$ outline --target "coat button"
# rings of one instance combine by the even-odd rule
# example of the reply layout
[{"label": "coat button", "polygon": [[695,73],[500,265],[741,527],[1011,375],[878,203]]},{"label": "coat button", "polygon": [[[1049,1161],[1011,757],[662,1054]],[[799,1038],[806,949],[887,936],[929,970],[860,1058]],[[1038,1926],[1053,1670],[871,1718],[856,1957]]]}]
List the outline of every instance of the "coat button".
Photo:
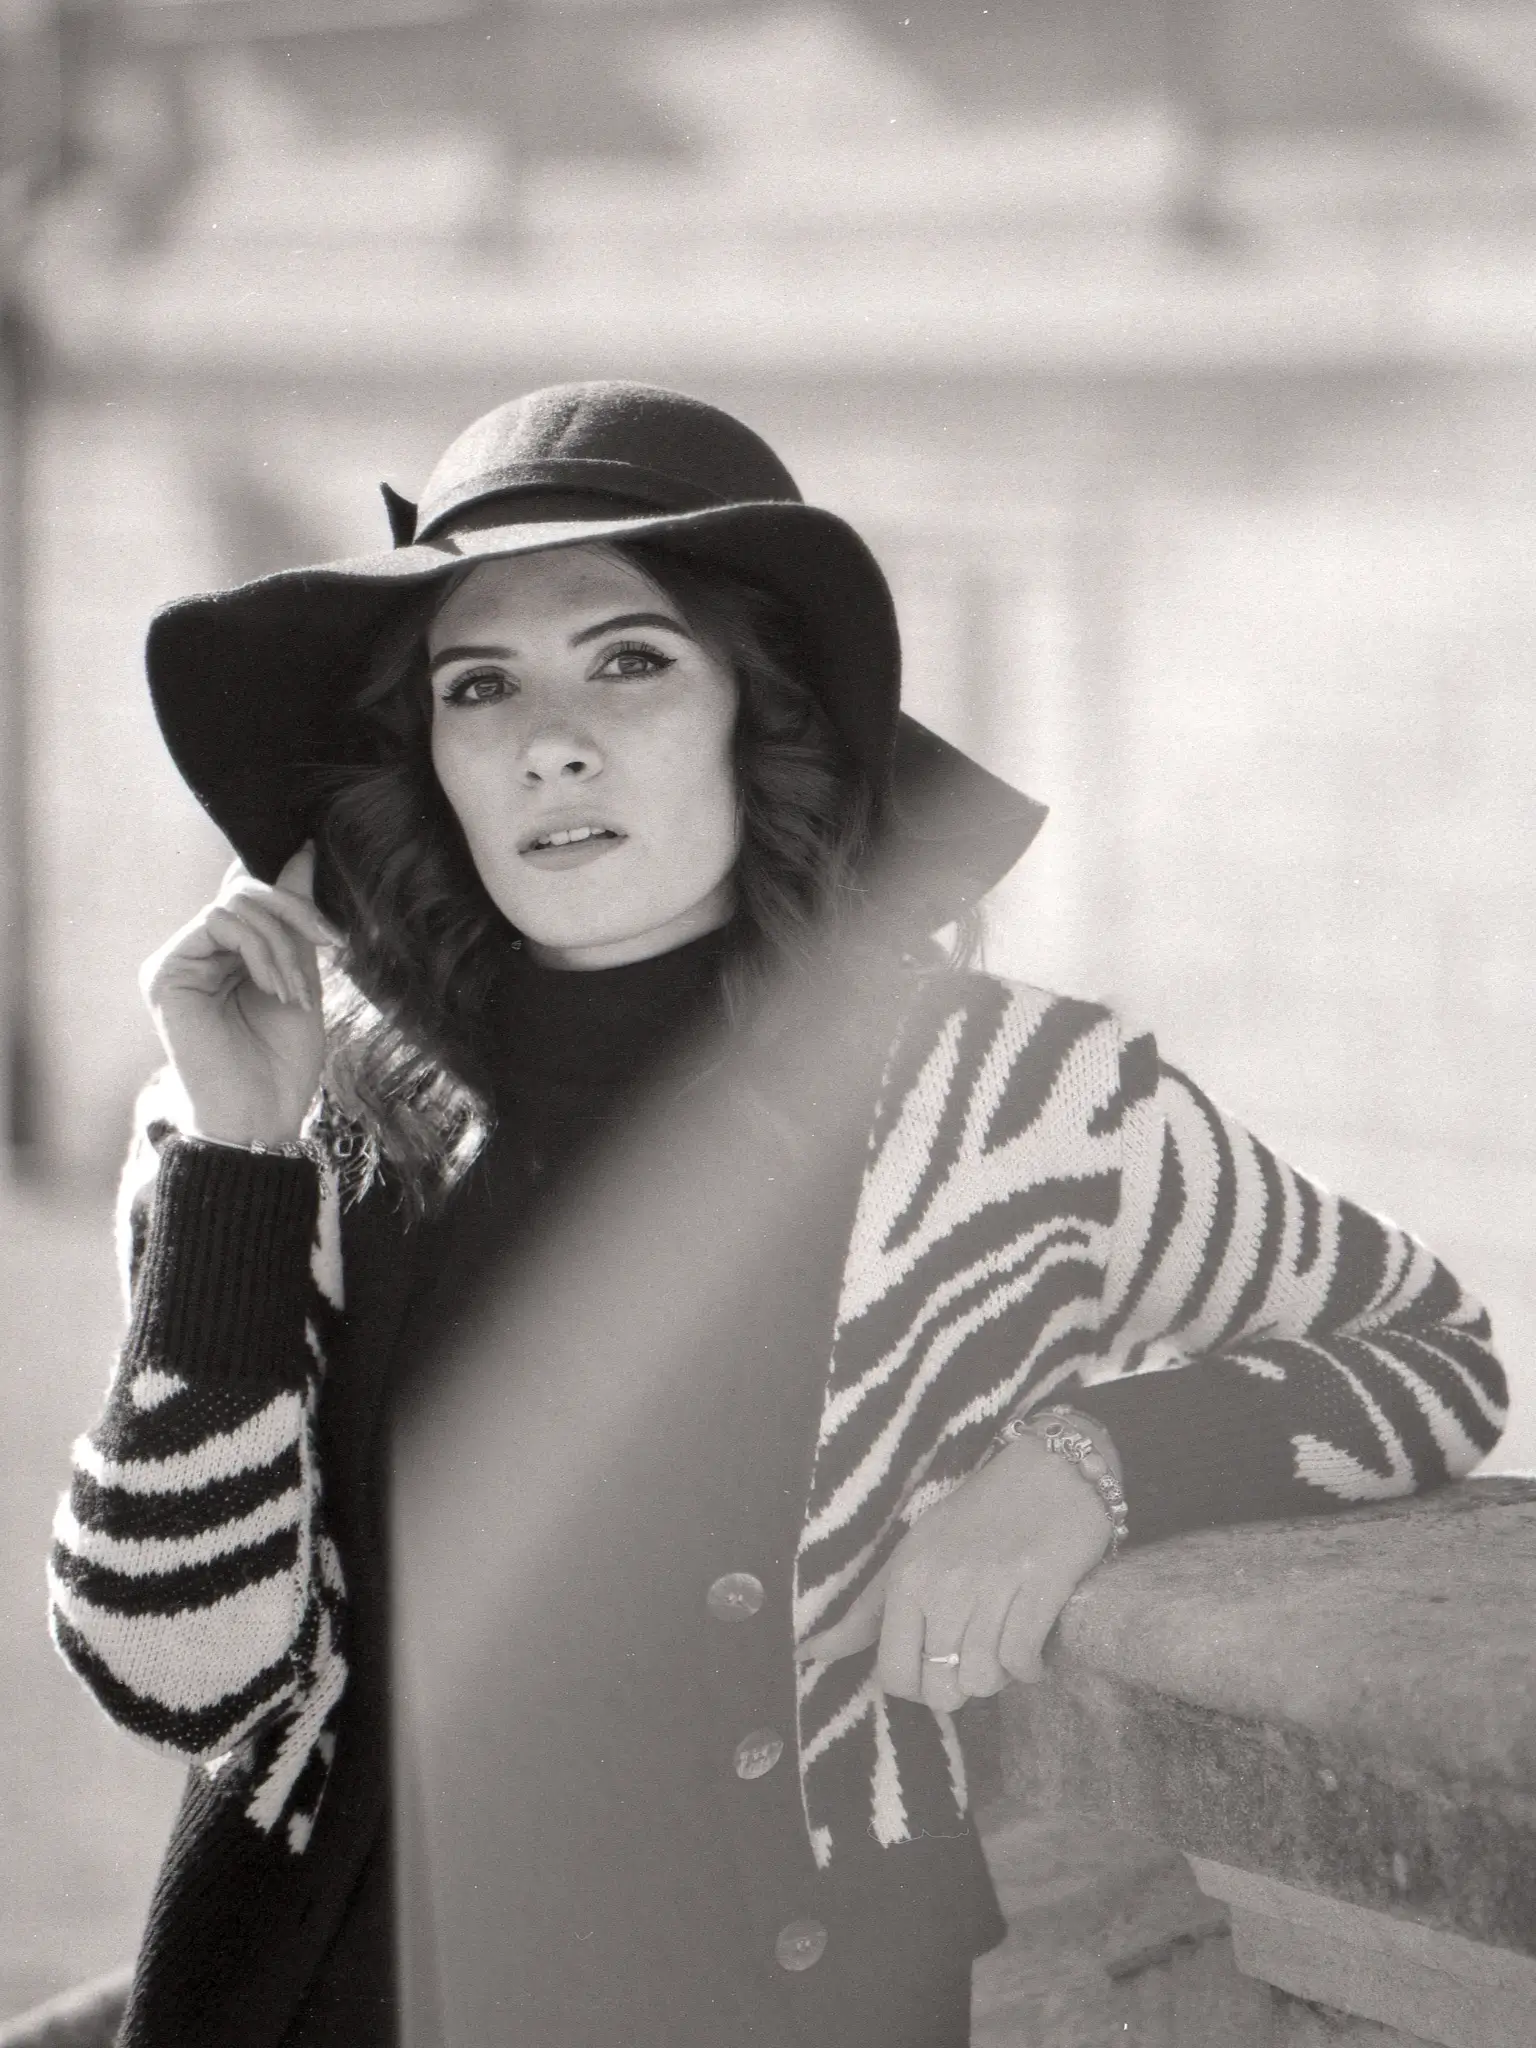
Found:
[{"label": "coat button", "polygon": [[750,1732],[739,1741],[735,1748],[733,1761],[736,1775],[743,1780],[753,1780],[762,1777],[772,1770],[782,1756],[785,1745],[783,1738],[772,1728],[760,1728]]},{"label": "coat button", "polygon": [[775,1956],[779,1965],[787,1971],[798,1972],[811,1968],[821,1959],[828,1942],[828,1931],[822,1923],[812,1919],[802,1919],[790,1922],[780,1930],[775,1943]]},{"label": "coat button", "polygon": [[765,1590],[761,1581],[750,1573],[735,1572],[722,1575],[713,1581],[706,1594],[706,1603],[711,1616],[722,1621],[744,1620],[756,1615],[764,1604]]}]

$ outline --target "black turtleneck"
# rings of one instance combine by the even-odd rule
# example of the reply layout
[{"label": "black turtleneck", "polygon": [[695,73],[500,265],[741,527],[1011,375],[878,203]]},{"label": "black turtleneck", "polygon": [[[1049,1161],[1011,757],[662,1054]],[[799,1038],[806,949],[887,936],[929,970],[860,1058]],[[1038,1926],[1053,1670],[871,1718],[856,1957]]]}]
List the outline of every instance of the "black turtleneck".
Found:
[{"label": "black turtleneck", "polygon": [[730,941],[724,928],[652,958],[593,971],[563,970],[541,965],[525,953],[513,956],[492,1001],[495,1046],[488,1071],[498,1120],[515,1139],[533,1134],[558,1158],[610,1119],[633,1091],[679,1056],[709,1018]]},{"label": "black turtleneck", "polygon": [[444,1209],[426,1228],[417,1265],[425,1280],[401,1349],[402,1361],[450,1339],[486,1266],[515,1256],[533,1205],[541,1216],[578,1163],[617,1131],[647,1089],[685,1081],[692,1056],[706,1043],[730,938],[724,928],[650,959],[592,971],[546,968],[524,952],[509,955],[489,1008],[491,1049],[483,1071],[495,1119],[490,1139]]}]

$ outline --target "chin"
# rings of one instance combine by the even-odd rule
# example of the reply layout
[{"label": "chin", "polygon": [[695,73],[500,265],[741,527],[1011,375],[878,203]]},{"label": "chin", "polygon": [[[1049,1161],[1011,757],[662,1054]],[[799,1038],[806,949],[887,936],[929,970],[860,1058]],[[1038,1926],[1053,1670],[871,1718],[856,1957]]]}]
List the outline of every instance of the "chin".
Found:
[{"label": "chin", "polygon": [[[553,965],[557,956],[620,955],[614,960],[602,956],[585,964],[620,964],[674,949],[728,922],[730,906],[702,906],[695,902],[648,909],[629,917],[604,916],[583,920],[505,914],[537,956],[547,956]],[[580,957],[566,958],[565,965],[583,964]]]},{"label": "chin", "polygon": [[520,915],[510,908],[504,913],[524,940],[540,947],[559,949],[622,944],[652,927],[656,920],[649,917],[625,917],[612,914],[562,918],[550,916],[546,907],[541,915],[537,910]]},{"label": "chin", "polygon": [[623,903],[611,897],[583,904],[500,900],[497,907],[524,939],[537,946],[558,949],[626,945],[652,933],[661,934],[686,925],[701,933],[728,920],[733,906],[712,894],[703,900],[690,892],[675,900]]}]

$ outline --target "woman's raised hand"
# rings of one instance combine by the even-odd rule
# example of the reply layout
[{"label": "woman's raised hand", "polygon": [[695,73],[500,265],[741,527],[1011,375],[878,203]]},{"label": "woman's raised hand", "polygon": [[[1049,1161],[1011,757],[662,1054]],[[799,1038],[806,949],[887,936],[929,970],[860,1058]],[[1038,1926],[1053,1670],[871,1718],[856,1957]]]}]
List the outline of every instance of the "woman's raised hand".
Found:
[{"label": "woman's raised hand", "polygon": [[340,943],[313,903],[313,851],[307,844],[286,863],[275,885],[260,883],[236,861],[227,871],[217,897],[146,961],[140,975],[141,990],[191,1107],[194,1134],[244,1143],[285,1141],[297,1136],[319,1084],[325,1046],[317,947]]},{"label": "woman's raised hand", "polygon": [[997,1694],[1012,1678],[1029,1682],[1042,1676],[1041,1653],[1051,1629],[1072,1591],[1110,1546],[1111,1522],[1092,1485],[1036,1438],[1025,1435],[1005,1446],[991,1461],[922,1515],[902,1538],[883,1569],[837,1623],[799,1643],[798,1659],[831,1662],[879,1642],[879,1682],[888,1693],[952,1713],[970,1696]]}]

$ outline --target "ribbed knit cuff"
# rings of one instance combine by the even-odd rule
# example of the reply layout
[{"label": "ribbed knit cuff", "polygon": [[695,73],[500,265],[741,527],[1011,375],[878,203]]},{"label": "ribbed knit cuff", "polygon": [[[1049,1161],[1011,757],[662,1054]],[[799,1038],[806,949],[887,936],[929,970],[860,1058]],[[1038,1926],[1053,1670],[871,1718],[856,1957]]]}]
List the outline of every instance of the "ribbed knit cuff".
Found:
[{"label": "ribbed knit cuff", "polygon": [[1160,1370],[1065,1391],[1058,1398],[1104,1425],[1120,1458],[1128,1513],[1128,1544],[1140,1544],[1189,1530],[1304,1513],[1328,1504],[1321,1495],[1308,1499],[1285,1468],[1290,1439],[1261,1382],[1225,1360],[1201,1360],[1186,1368]]},{"label": "ribbed knit cuff", "polygon": [[202,1382],[275,1376],[291,1382],[303,1376],[307,1355],[303,1329],[312,1291],[310,1260],[318,1207],[318,1170],[309,1159],[265,1155],[173,1137],[165,1143],[155,1184],[149,1232],[134,1289],[134,1307],[124,1354]]}]

